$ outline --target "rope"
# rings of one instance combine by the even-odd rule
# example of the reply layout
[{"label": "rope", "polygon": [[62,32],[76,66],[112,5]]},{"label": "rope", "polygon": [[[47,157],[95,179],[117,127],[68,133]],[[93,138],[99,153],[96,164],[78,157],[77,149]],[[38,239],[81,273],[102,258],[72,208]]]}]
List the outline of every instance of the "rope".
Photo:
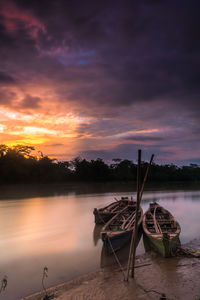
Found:
[{"label": "rope", "polygon": [[145,289],[143,286],[137,283],[138,287],[142,289],[145,293],[155,293],[161,296],[160,300],[161,299],[172,300],[174,299],[166,297],[166,294],[152,289],[150,290]]},{"label": "rope", "polygon": [[[111,242],[110,238],[107,236],[108,241],[111,249],[115,258],[116,262],[118,263],[119,267],[122,272],[124,279],[125,281],[125,273],[121,264],[118,257],[117,256]],[[103,219],[99,213],[98,211],[98,214],[104,224],[106,224]]]},{"label": "rope", "polygon": [[124,278],[125,280],[125,273],[121,264],[116,254],[114,249],[113,248],[112,244],[109,237],[107,236],[111,249],[116,260],[116,261],[118,264],[122,272]]},{"label": "rope", "polygon": [[172,251],[172,256],[184,256],[189,257],[200,258],[200,249],[182,248],[184,247],[180,245],[181,246],[175,247],[177,248]]}]

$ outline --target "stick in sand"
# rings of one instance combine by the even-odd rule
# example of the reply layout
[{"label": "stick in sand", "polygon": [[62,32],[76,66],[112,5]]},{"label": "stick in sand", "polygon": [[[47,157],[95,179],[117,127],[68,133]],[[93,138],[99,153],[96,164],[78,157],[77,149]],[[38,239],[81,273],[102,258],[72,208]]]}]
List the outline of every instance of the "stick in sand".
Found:
[{"label": "stick in sand", "polygon": [[138,213],[139,208],[140,184],[140,178],[141,160],[141,151],[139,148],[138,153],[138,157],[137,174],[137,196],[136,211],[136,215],[134,229],[132,235],[131,243],[130,248],[128,261],[127,270],[127,276],[126,281],[128,281],[129,275],[130,265],[133,258],[134,251],[136,238],[137,237],[135,233],[136,233],[137,229]]},{"label": "stick in sand", "polygon": [[[133,231],[131,242],[129,256],[127,270],[127,276],[126,281],[128,281],[130,266],[132,260],[132,277],[134,277],[134,271],[135,265],[134,267],[135,262],[135,258],[136,242],[135,243],[137,236],[137,226],[136,222],[138,222],[138,216],[135,221],[134,233]],[[146,171],[143,182],[141,190],[139,194],[139,201],[138,210],[141,202],[141,201],[144,189],[144,186],[147,179],[148,173],[154,157],[154,154],[152,154],[151,158]],[[139,183],[137,180],[137,201],[138,199],[138,193]],[[139,151],[141,151],[140,149],[138,152],[138,166],[139,164]],[[140,161],[141,159],[141,152],[140,154]],[[139,178],[140,174],[138,174],[138,178],[137,179]],[[138,169],[138,173],[140,172]],[[135,233],[136,231],[136,235]]]}]

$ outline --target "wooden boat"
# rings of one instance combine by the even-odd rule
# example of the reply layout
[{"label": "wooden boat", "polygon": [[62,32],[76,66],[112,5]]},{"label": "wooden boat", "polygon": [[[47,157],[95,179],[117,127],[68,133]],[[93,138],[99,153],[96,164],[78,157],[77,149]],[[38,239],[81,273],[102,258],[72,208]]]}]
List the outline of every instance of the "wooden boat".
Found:
[{"label": "wooden boat", "polygon": [[94,209],[93,213],[95,217],[95,223],[98,224],[104,224],[108,221],[120,211],[125,207],[128,205],[132,205],[134,202],[127,197],[121,197],[120,201],[116,199],[116,201],[110,204],[105,207],[99,209],[95,208]]},{"label": "wooden boat", "polygon": [[171,213],[158,204],[156,203],[151,203],[149,208],[144,215],[142,224],[144,233],[151,246],[164,257],[168,257],[172,255],[173,250],[180,244],[179,236],[181,231],[180,226]]},{"label": "wooden boat", "polygon": [[[135,220],[136,202],[133,202],[133,205],[127,205],[124,209],[119,212],[109,221],[106,224],[102,229],[101,233],[101,237],[104,244],[104,246],[110,254],[113,250],[115,251],[120,249],[127,243],[131,240],[132,233],[134,229]],[[142,222],[143,214],[141,207],[140,206],[139,212],[138,225],[138,229]],[[138,241],[139,243],[139,238]]]},{"label": "wooden boat", "polygon": [[[105,245],[103,244],[101,252],[100,267],[103,268],[117,264],[116,259],[114,255],[110,255],[111,253]],[[127,263],[127,259],[129,256],[130,247],[130,243],[131,242],[127,243],[117,251],[117,256],[121,264],[125,264]],[[140,239],[142,235],[142,227],[141,225],[138,231],[137,240],[139,244]]]}]

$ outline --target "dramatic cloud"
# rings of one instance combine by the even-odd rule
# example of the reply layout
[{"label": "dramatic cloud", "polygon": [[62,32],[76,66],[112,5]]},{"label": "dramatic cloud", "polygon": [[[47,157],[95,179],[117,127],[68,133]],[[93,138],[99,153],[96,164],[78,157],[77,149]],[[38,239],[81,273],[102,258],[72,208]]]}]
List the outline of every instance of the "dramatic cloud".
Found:
[{"label": "dramatic cloud", "polygon": [[143,135],[144,136],[128,136],[123,139],[127,140],[131,141],[130,140],[139,142],[143,143],[141,142],[155,142],[164,140],[164,138],[160,137]]},{"label": "dramatic cloud", "polygon": [[0,72],[0,84],[11,84],[15,82],[14,78],[13,77],[9,75],[4,72]]},{"label": "dramatic cloud", "polygon": [[39,106],[39,104],[41,100],[39,97],[33,97],[30,95],[26,95],[22,100],[20,104],[21,107],[24,108],[38,108]]},{"label": "dramatic cloud", "polygon": [[8,89],[3,89],[3,87],[0,91],[0,105],[10,105],[15,98],[16,96],[16,94],[11,91],[6,90]]},{"label": "dramatic cloud", "polygon": [[[184,0],[164,1],[148,0],[108,1],[76,0],[72,1],[34,0],[2,0],[0,4],[0,38],[1,42],[0,53],[0,104],[4,111],[0,118],[1,138],[0,142],[14,144],[21,142],[33,144],[45,153],[68,159],[79,154],[88,158],[103,157],[109,160],[114,156],[132,159],[139,146],[148,153],[154,151],[159,161],[181,163],[199,160],[198,150],[200,145],[199,138],[200,119],[198,114],[200,107],[199,101],[200,89],[199,81],[200,75],[200,42],[198,38],[200,4]],[[13,127],[13,135],[9,128]]]}]

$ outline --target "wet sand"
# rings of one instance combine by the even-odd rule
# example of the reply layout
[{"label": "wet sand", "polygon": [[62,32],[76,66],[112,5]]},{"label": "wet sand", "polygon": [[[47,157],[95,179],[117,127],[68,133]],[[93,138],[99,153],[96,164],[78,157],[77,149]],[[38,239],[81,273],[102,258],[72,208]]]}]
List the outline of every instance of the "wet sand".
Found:
[{"label": "wet sand", "polygon": [[[167,299],[194,300],[198,299],[200,296],[200,259],[194,258],[171,258],[165,259],[156,255],[151,253],[137,257],[136,266],[140,266],[135,269],[135,279],[130,278],[128,283],[123,280],[123,274],[119,268],[120,267],[112,266],[100,269],[99,271],[85,275],[52,288],[48,289],[48,295],[54,295],[53,299],[62,300],[111,300],[117,300],[121,299],[125,300],[142,299],[160,299],[162,292],[166,295]],[[44,292],[40,292],[33,295],[23,298],[23,300],[41,300],[44,296]]]}]

